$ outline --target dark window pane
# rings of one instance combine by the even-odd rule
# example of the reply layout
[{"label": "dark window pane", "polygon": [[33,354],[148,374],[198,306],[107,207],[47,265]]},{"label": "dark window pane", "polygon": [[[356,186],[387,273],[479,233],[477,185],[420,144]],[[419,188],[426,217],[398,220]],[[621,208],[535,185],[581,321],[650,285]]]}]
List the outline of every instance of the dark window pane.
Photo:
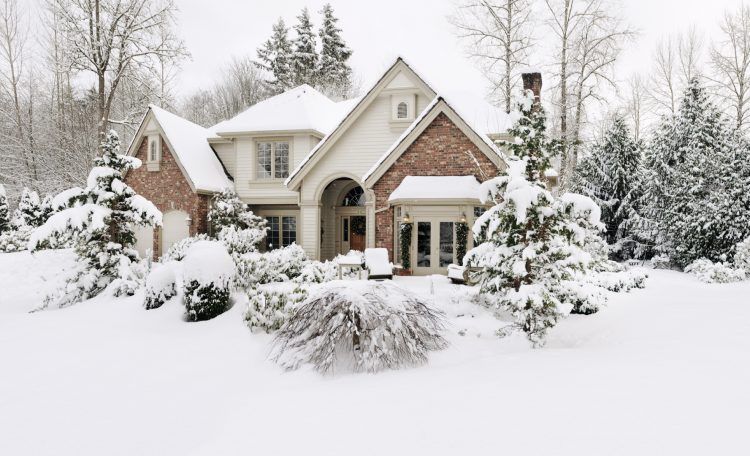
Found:
[{"label": "dark window pane", "polygon": [[422,267],[430,267],[431,257],[431,222],[417,222],[417,266]]},{"label": "dark window pane", "polygon": [[271,161],[272,157],[272,143],[266,141],[266,143],[257,143],[257,164],[256,177],[259,179],[266,179],[271,177],[272,163]]},{"label": "dark window pane", "polygon": [[282,228],[283,246],[287,246],[292,244],[296,242],[296,217],[283,217]]},{"label": "dark window pane", "polygon": [[453,237],[453,222],[440,222],[440,256],[439,263],[440,267],[445,267],[453,263],[453,252],[454,248]]},{"label": "dark window pane", "polygon": [[276,178],[284,178],[288,177],[289,165],[289,144],[286,142],[275,143],[275,167],[274,174]]},{"label": "dark window pane", "polygon": [[343,241],[348,243],[349,239],[349,219],[347,218],[343,218]]},{"label": "dark window pane", "polygon": [[267,217],[268,225],[269,229],[266,240],[267,242],[267,249],[271,250],[280,247],[279,242],[279,217],[275,216],[276,217]]}]

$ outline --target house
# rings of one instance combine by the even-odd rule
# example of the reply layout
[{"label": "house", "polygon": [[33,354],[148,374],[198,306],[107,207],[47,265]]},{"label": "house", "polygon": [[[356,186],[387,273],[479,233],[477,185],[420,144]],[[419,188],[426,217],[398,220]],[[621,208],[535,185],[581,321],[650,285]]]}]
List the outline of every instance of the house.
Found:
[{"label": "house", "polygon": [[[326,260],[345,252],[372,247],[385,247],[394,263],[400,262],[398,228],[402,222],[413,222],[411,253],[414,274],[444,273],[448,264],[456,261],[455,227],[458,222],[471,223],[484,209],[476,196],[479,183],[502,172],[506,166],[504,152],[492,141],[502,137],[510,124],[507,114],[485,103],[470,105],[462,98],[451,99],[426,82],[405,60],[399,57],[362,97],[336,103],[306,84],[258,103],[234,117],[207,129],[154,106],[149,108],[127,153],[142,159],[145,165],[126,176],[127,183],[157,206],[164,213],[163,228],[137,231],[137,248],[142,252],[152,250],[156,256],[165,252],[176,240],[208,230],[206,216],[212,194],[230,185],[257,215],[267,218],[270,227],[267,249],[299,243],[311,258]],[[539,95],[542,75],[535,73],[524,76],[524,85]]]}]

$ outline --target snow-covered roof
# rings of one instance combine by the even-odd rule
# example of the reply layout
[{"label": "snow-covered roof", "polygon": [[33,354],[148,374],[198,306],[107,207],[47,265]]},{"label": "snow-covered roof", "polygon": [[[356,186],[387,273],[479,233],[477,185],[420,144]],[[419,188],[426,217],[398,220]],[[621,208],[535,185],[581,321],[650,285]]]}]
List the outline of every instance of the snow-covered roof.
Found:
[{"label": "snow-covered roof", "polygon": [[406,176],[401,183],[391,194],[388,201],[390,202],[402,200],[478,200],[480,184],[474,176]]},{"label": "snow-covered roof", "polygon": [[423,73],[418,73],[411,64],[399,56],[388,68],[370,87],[361,99],[351,100],[347,111],[343,112],[338,121],[325,136],[302,160],[285,181],[285,185],[289,185],[292,181],[308,164],[315,154],[327,144],[333,133],[358,106],[360,101],[365,98],[380,84],[387,73],[401,61],[434,92],[438,95],[415,119],[400,138],[395,141],[377,163],[363,176],[363,180],[367,178],[404,139],[416,126],[423,117],[427,115],[437,102],[439,98],[443,99],[481,139],[485,144],[503,160],[507,157],[488,135],[506,132],[513,122],[513,117],[501,109],[494,106],[480,98],[456,91],[440,91],[423,77]]},{"label": "snow-covered roof", "polygon": [[228,187],[232,187],[232,183],[227,176],[221,163],[206,139],[215,135],[211,131],[154,105],[150,105],[149,107],[164,133],[178,162],[197,191],[218,192]]},{"label": "snow-covered roof", "polygon": [[340,102],[335,102],[306,83],[295,88],[257,103],[232,118],[219,123],[211,128],[218,136],[244,132],[289,131],[315,131],[324,135],[333,130],[343,116],[351,110],[357,100],[348,100]]}]

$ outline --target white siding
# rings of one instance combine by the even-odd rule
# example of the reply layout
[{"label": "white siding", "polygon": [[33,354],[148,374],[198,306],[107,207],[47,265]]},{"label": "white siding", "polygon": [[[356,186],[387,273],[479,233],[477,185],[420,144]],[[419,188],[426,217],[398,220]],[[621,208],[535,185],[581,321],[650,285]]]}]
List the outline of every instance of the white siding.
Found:
[{"label": "white siding", "polygon": [[236,173],[235,164],[235,152],[234,143],[221,143],[219,144],[214,144],[212,145],[224,167],[226,168],[230,175],[234,178]]}]

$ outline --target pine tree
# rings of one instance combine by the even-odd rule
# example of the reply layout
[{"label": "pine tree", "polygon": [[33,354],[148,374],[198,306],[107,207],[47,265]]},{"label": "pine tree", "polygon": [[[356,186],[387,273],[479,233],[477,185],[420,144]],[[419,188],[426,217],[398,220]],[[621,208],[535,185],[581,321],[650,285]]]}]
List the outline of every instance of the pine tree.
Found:
[{"label": "pine tree", "polygon": [[36,192],[24,187],[19,203],[14,213],[13,220],[13,224],[16,229],[24,227],[36,228],[42,224],[43,214],[42,206],[39,196]]},{"label": "pine tree", "polygon": [[341,30],[337,25],[338,20],[334,15],[333,9],[330,4],[325,4],[321,12],[323,19],[319,34],[322,45],[317,71],[317,79],[319,87],[326,93],[344,98],[349,95],[352,87],[351,77],[352,71],[347,62],[352,53],[341,36]]},{"label": "pine tree", "polygon": [[241,199],[234,190],[230,188],[226,188],[221,192],[214,195],[210,209],[208,213],[208,219],[211,224],[213,232],[218,233],[223,227],[233,226],[239,229],[256,228],[264,228],[267,224],[264,219],[255,215]]},{"label": "pine tree", "polygon": [[[603,296],[575,281],[577,273],[586,271],[592,259],[583,247],[601,226],[599,222],[599,209],[591,199],[581,195],[567,194],[558,199],[546,187],[544,173],[549,167],[551,158],[560,150],[559,142],[548,138],[545,130],[546,118],[542,107],[534,102],[532,91],[527,91],[517,104],[518,120],[509,132],[516,138],[506,144],[515,159],[508,164],[507,174],[497,177],[482,184],[483,199],[494,201],[495,205],[481,216],[474,224],[475,246],[465,257],[465,264],[483,268],[478,275],[480,290],[499,308],[511,314],[516,321],[509,329],[522,329],[534,346],[543,346],[548,331],[571,307],[582,313],[591,313],[597,310]],[[508,331],[504,329],[500,334],[505,335]]]},{"label": "pine tree", "polygon": [[705,90],[697,79],[693,79],[685,90],[678,113],[672,118],[663,119],[654,137],[647,155],[647,174],[648,184],[645,201],[649,201],[648,213],[649,227],[658,252],[667,254],[675,265],[683,267],[702,257],[714,261],[725,261],[733,255],[735,245],[746,237],[750,231],[747,222],[750,209],[747,193],[747,159],[741,151],[743,147],[740,138],[733,132],[731,123],[710,100]]},{"label": "pine tree", "polygon": [[605,240],[612,246],[612,256],[619,259],[632,258],[637,243],[632,221],[637,211],[637,205],[640,200],[640,186],[639,182],[642,150],[641,145],[634,140],[623,118],[616,117],[602,138],[593,145],[589,155],[580,161],[573,179],[571,189],[576,192],[588,196],[598,204],[602,211],[601,221],[606,225]]},{"label": "pine tree", "polygon": [[299,22],[294,26],[297,36],[293,44],[292,65],[293,83],[294,87],[303,84],[307,84],[312,86],[316,86],[316,68],[318,64],[318,55],[316,49],[316,38],[310,18],[308,9],[305,7],[297,18]]},{"label": "pine tree", "polygon": [[1,183],[0,185],[0,235],[7,232],[11,229],[10,220],[10,211],[7,199],[7,196],[5,188]]},{"label": "pine tree", "polygon": [[260,67],[271,73],[272,78],[268,83],[271,90],[276,93],[280,93],[293,87],[294,83],[292,68],[292,46],[288,37],[289,31],[281,17],[272,28],[272,35],[257,51],[260,62]]},{"label": "pine tree", "polygon": [[32,233],[28,248],[35,250],[45,242],[53,242],[57,237],[73,233],[78,264],[73,274],[68,278],[64,287],[55,294],[48,296],[45,305],[67,306],[96,296],[116,279],[127,277],[131,264],[138,262],[138,254],[132,247],[135,242],[134,225],[152,226],[161,224],[161,214],[152,203],[136,193],[123,180],[124,172],[142,166],[139,159],[119,154],[120,142],[116,132],[110,131],[101,144],[102,156],[94,159],[94,166],[89,175],[85,189],[72,189],[64,192],[70,199],[70,205],[50,217],[47,222]]}]

